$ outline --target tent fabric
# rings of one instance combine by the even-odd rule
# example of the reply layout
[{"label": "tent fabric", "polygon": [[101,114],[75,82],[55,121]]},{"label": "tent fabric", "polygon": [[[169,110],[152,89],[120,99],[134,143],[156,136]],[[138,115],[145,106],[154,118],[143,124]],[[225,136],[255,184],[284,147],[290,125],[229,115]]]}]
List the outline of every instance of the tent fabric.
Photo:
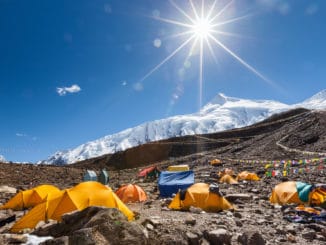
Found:
[{"label": "tent fabric", "polygon": [[234,171],[232,169],[228,168],[227,168],[222,171],[218,172],[218,176],[221,177],[226,174],[230,175],[231,176],[235,175]]},{"label": "tent fabric", "polygon": [[321,206],[325,208],[326,208],[326,185],[320,184],[316,184],[318,185],[313,186],[310,196],[310,200],[309,200],[312,205],[316,205]]},{"label": "tent fabric", "polygon": [[172,165],[168,167],[168,171],[188,171],[190,170],[189,165]]},{"label": "tent fabric", "polygon": [[36,206],[18,221],[14,225],[11,229],[11,232],[18,232],[27,228],[34,228],[39,221],[51,219],[60,221],[63,214],[78,210],[82,210],[90,206],[102,206],[110,208],[117,208],[130,220],[134,219],[134,214],[116,195],[109,187],[105,186],[98,182],[91,181],[87,182],[83,182],[72,188],[63,191],[59,194],[53,195],[46,201]]},{"label": "tent fabric", "polygon": [[239,182],[236,180],[231,176],[227,174],[226,174],[222,176],[219,181],[221,183],[233,184],[237,184]]},{"label": "tent fabric", "polygon": [[312,187],[312,185],[306,183],[300,182],[296,182],[296,186],[299,197],[302,202],[308,202],[309,200],[309,195],[311,191]]},{"label": "tent fabric", "polygon": [[138,177],[146,177],[150,175],[155,175],[159,173],[159,171],[156,166],[152,166],[147,168],[146,168],[142,170],[138,173]]},{"label": "tent fabric", "polygon": [[21,191],[18,193],[5,204],[4,205],[0,207],[0,209],[5,209],[22,210],[26,208],[28,208],[33,207],[42,202],[46,200],[49,194],[56,193],[60,193],[60,190],[56,187],[52,185],[40,185],[29,190]]},{"label": "tent fabric", "polygon": [[246,171],[244,171],[240,173],[237,176],[237,181],[242,180],[248,180],[255,181],[259,181],[260,179],[257,175],[257,174]]},{"label": "tent fabric", "polygon": [[288,182],[283,182],[275,186],[270,197],[270,201],[271,203],[280,204],[294,203],[299,204],[304,204],[304,203],[300,198],[297,189],[297,185],[295,181],[286,181]]},{"label": "tent fabric", "polygon": [[172,201],[169,206],[170,209],[179,210],[188,210],[192,206],[200,208],[205,211],[210,212],[216,212],[228,209],[232,209],[233,207],[225,198],[218,194],[209,191],[210,187],[207,183],[196,183],[187,189],[185,195],[183,199],[181,197],[181,192],[178,192]]},{"label": "tent fabric", "polygon": [[223,162],[219,159],[214,159],[209,162],[211,166],[212,165],[219,165]]},{"label": "tent fabric", "polygon": [[171,196],[179,191],[179,189],[185,189],[194,184],[194,172],[192,171],[180,171],[174,172],[166,171],[162,171],[159,178],[158,183],[161,198],[162,197],[171,197]]},{"label": "tent fabric", "polygon": [[143,189],[140,186],[132,184],[128,184],[121,187],[115,192],[122,202],[126,203],[133,202],[142,202],[147,200],[147,196]]}]

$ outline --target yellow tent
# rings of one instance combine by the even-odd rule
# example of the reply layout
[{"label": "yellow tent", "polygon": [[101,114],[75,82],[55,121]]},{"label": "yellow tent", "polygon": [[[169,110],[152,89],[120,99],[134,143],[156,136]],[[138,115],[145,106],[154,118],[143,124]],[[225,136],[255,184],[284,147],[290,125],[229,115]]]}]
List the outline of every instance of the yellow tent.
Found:
[{"label": "yellow tent", "polygon": [[246,171],[244,171],[240,173],[237,176],[237,181],[242,180],[246,180],[259,181],[260,179],[257,175],[257,174]]},{"label": "yellow tent", "polygon": [[219,181],[221,183],[236,184],[239,182],[236,180],[231,176],[227,174],[226,174],[222,176]]},{"label": "yellow tent", "polygon": [[311,192],[309,201],[310,203],[311,204],[319,206],[325,204],[326,202],[326,189],[325,185],[321,186],[319,186],[317,185]]},{"label": "yellow tent", "polygon": [[70,189],[65,190],[59,195],[54,195],[45,202],[40,204],[35,207],[18,221],[14,225],[11,229],[11,232],[17,232],[27,228],[35,228],[35,227],[39,221],[51,219],[60,221],[63,214],[78,210],[82,210],[90,206],[101,206],[118,209],[130,220],[134,219],[134,214],[116,195],[109,187],[105,186],[98,182],[89,181],[81,183]]},{"label": "yellow tent", "polygon": [[33,207],[38,204],[46,200],[48,195],[51,194],[56,193],[60,193],[60,191],[57,187],[50,185],[40,185],[36,187],[35,188],[23,191],[21,191],[18,193],[5,204],[4,205],[0,207],[0,209],[6,209],[21,210],[27,208]]},{"label": "yellow tent", "polygon": [[305,203],[301,201],[297,190],[297,186],[295,181],[287,181],[289,182],[284,182],[279,184],[275,186],[270,197],[270,202],[272,203],[283,204],[292,203],[301,204]]},{"label": "yellow tent", "polygon": [[219,159],[214,159],[209,162],[211,166],[212,165],[218,165],[222,164],[222,161]]},{"label": "yellow tent", "polygon": [[[181,209],[188,209],[192,206],[197,207],[209,212],[216,212],[221,210],[230,209],[234,207],[223,197],[216,193],[210,191],[209,185],[205,183],[196,183],[190,187],[186,190],[185,194],[179,191],[172,201],[169,206],[170,209],[180,210]],[[185,198],[180,198],[183,196]]]},{"label": "yellow tent", "polygon": [[168,171],[189,171],[190,169],[188,165],[173,165],[168,167]]}]

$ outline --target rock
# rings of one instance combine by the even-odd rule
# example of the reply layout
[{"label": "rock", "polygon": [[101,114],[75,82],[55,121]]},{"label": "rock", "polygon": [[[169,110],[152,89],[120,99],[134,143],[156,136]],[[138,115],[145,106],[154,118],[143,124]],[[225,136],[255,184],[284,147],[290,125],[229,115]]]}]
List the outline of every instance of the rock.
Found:
[{"label": "rock", "polygon": [[237,194],[229,194],[224,197],[229,201],[232,202],[239,200],[250,200],[252,198],[251,195],[247,194],[239,193]]},{"label": "rock", "polygon": [[200,208],[191,206],[189,209],[190,212],[193,213],[200,214],[203,210]]},{"label": "rock", "polygon": [[211,244],[221,245],[224,244],[228,245],[231,244],[231,240],[232,236],[227,230],[223,229],[216,229],[218,230],[213,230],[209,232],[208,233],[208,240],[210,243]]},{"label": "rock", "polygon": [[290,234],[287,235],[287,240],[293,243],[296,243],[296,237],[294,235]]},{"label": "rock", "polygon": [[256,209],[255,208],[254,213],[259,214],[263,214],[263,211],[260,209]]},{"label": "rock", "polygon": [[198,235],[191,232],[187,232],[186,235],[188,242],[190,245],[199,245],[199,240],[200,240]]},{"label": "rock", "polygon": [[316,232],[314,231],[310,231],[302,233],[302,236],[304,239],[312,241],[313,240],[316,238]]},{"label": "rock", "polygon": [[196,219],[192,216],[188,215],[185,220],[185,224],[190,225],[195,225],[196,223]]},{"label": "rock", "polygon": [[254,188],[249,191],[255,194],[257,194],[261,192],[261,191],[255,188]]},{"label": "rock", "polygon": [[61,236],[63,237],[59,237],[54,239],[47,240],[39,245],[69,245],[69,237],[67,236]]},{"label": "rock", "polygon": [[55,224],[45,229],[39,229],[34,232],[35,235],[56,237],[69,236],[69,244],[147,244],[148,241],[143,231],[143,227],[135,222],[128,222],[125,216],[117,209],[99,207],[91,206],[81,211],[65,215],[61,223]]},{"label": "rock", "polygon": [[238,242],[243,245],[265,245],[266,243],[265,239],[264,239],[260,233],[253,231],[246,231],[248,232],[244,232],[242,235],[238,236]]},{"label": "rock", "polygon": [[237,212],[235,212],[233,213],[234,217],[241,219],[242,217],[241,213]]},{"label": "rock", "polygon": [[13,194],[17,193],[17,189],[16,188],[5,185],[0,185],[0,193],[6,193]]},{"label": "rock", "polygon": [[151,224],[150,223],[146,224],[146,229],[149,230],[153,230],[154,228],[155,227]]},{"label": "rock", "polygon": [[243,225],[243,224],[240,220],[236,219],[235,222],[235,223],[238,227],[242,227]]},{"label": "rock", "polygon": [[28,239],[27,238],[27,237],[23,235],[13,234],[8,234],[7,240],[9,244],[17,244],[26,243]]}]

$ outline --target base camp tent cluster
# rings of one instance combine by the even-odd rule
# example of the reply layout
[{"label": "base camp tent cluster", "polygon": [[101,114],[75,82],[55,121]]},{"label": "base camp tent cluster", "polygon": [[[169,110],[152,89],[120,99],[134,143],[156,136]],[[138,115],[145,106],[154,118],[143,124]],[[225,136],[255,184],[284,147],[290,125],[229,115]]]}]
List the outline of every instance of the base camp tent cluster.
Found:
[{"label": "base camp tent cluster", "polygon": [[[37,187],[30,190],[20,192],[0,208],[3,209],[13,208],[11,209],[21,210],[28,207],[33,207],[28,213],[15,223],[11,230],[13,232],[18,232],[27,228],[34,228],[39,221],[45,221],[50,219],[60,221],[63,214],[77,210],[82,210],[89,206],[101,206],[118,209],[130,220],[134,219],[134,214],[117,196],[110,187],[105,186],[98,182],[91,181],[87,182],[83,182],[69,189],[61,191],[56,188],[57,187],[46,185]],[[47,193],[43,192],[41,193],[40,197],[35,197],[38,195],[36,190],[47,190]]]}]

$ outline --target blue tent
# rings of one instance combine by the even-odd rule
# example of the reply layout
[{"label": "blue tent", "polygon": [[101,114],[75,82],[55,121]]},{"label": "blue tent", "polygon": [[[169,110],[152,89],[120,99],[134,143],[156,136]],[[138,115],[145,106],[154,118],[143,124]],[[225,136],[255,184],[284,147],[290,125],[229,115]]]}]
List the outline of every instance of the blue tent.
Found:
[{"label": "blue tent", "polygon": [[163,197],[170,197],[173,195],[171,194],[176,194],[179,190],[180,189],[186,189],[190,186],[194,184],[194,172],[192,171],[179,171],[175,172],[167,171],[162,171],[159,177],[158,184],[158,185],[160,192],[160,196]]}]

